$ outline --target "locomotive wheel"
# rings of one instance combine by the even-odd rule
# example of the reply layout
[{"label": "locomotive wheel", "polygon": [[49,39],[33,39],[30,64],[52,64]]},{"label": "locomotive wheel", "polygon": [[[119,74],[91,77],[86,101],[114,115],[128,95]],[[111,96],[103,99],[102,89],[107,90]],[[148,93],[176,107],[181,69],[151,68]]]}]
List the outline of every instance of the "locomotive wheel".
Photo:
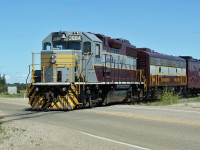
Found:
[{"label": "locomotive wheel", "polygon": [[83,99],[82,104],[83,102],[82,107],[85,107],[87,102],[86,103],[86,99]]}]

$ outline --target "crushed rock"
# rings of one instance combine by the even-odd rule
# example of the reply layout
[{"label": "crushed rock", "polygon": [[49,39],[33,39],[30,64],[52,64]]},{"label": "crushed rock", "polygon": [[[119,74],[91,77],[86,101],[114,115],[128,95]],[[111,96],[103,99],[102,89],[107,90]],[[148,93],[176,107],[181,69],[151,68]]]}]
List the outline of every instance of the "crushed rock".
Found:
[{"label": "crushed rock", "polygon": [[98,139],[96,140],[82,134],[76,132],[75,130],[50,124],[48,124],[37,122],[33,122],[29,120],[16,120],[11,122],[7,122],[1,125],[5,128],[6,135],[7,133],[8,138],[4,139],[0,144],[0,150],[39,150],[37,149],[47,150],[51,149],[52,150],[93,150],[93,149],[100,150],[106,150],[115,149],[116,144],[113,144],[112,148],[107,146],[106,142],[99,141]]}]

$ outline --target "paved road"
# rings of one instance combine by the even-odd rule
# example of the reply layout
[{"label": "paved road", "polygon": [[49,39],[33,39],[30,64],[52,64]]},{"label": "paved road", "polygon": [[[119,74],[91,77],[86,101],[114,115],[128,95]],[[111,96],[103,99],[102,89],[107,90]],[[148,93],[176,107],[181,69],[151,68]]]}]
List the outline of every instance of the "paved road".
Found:
[{"label": "paved road", "polygon": [[7,114],[7,121],[20,120],[20,121],[29,120],[45,124],[50,124],[75,132],[74,136],[78,140],[80,136],[84,138],[97,149],[98,145],[103,145],[107,147],[107,149],[162,149],[182,149],[186,150],[191,149],[200,149],[200,108],[198,107],[193,108],[183,107],[159,107],[124,105],[119,105],[89,109],[85,109],[65,112],[63,111],[54,111],[42,112],[32,111],[27,104],[27,101],[22,99],[0,99],[0,115],[2,113]]}]

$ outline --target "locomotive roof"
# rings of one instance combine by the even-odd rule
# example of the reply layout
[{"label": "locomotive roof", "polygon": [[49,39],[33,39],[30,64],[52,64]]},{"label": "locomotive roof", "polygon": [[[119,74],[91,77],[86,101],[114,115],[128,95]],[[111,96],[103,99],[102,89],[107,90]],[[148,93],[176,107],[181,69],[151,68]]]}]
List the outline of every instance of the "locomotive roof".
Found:
[{"label": "locomotive roof", "polygon": [[97,37],[99,37],[104,38],[108,40],[108,42],[119,43],[122,45],[125,45],[131,48],[136,48],[136,46],[131,43],[129,43],[131,42],[127,40],[122,38],[112,38],[108,36],[106,36],[102,34],[94,33]]},{"label": "locomotive roof", "polygon": [[87,36],[93,41],[100,42],[101,43],[102,42],[97,36],[92,33],[88,32],[82,32]]},{"label": "locomotive roof", "polygon": [[66,31],[61,31],[57,32],[53,32],[48,35],[43,41],[45,41],[45,39],[51,38],[52,35],[56,33],[60,34],[59,33],[61,34],[64,33],[68,35],[69,34],[70,35],[76,33],[75,36],[76,34],[80,35],[84,35],[90,39],[91,40],[97,42],[101,42],[99,43],[103,42],[93,33],[89,32],[80,32]]},{"label": "locomotive roof", "polygon": [[188,61],[199,62],[200,62],[200,60],[198,59],[196,59],[191,56],[179,56],[182,58]]},{"label": "locomotive roof", "polygon": [[156,52],[149,49],[144,50],[146,49],[139,49],[139,51],[142,51],[151,57],[153,57],[165,59],[171,60],[182,61],[184,62],[185,60],[183,58],[176,56],[169,55]]}]

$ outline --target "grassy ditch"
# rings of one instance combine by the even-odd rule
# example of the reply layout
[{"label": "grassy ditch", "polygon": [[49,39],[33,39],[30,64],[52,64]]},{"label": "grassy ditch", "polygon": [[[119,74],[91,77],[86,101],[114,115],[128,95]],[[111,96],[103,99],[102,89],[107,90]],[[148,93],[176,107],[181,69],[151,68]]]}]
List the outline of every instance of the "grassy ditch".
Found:
[{"label": "grassy ditch", "polygon": [[15,94],[1,93],[0,94],[0,98],[24,98],[24,92],[19,92],[21,93]]},{"label": "grassy ditch", "polygon": [[194,102],[200,102],[200,97],[198,97],[194,99]]},{"label": "grassy ditch", "polygon": [[196,103],[200,103],[200,97],[193,97],[189,98],[183,98],[179,100],[179,103],[183,103],[184,104],[189,105],[189,103],[195,102]]},{"label": "grassy ditch", "polygon": [[0,134],[5,133],[5,132],[2,126],[2,123],[0,121]]},{"label": "grassy ditch", "polygon": [[162,106],[175,104],[179,103],[179,95],[177,94],[172,93],[174,92],[166,91],[161,91],[157,93],[157,101],[155,102],[148,102],[147,105],[152,106]]},{"label": "grassy ditch", "polygon": [[200,97],[183,98],[179,98],[181,97],[177,94],[172,93],[174,92],[166,91],[159,91],[156,96],[157,97],[157,101],[153,102],[149,102],[144,105],[151,106],[163,106],[167,105],[180,104],[185,104],[187,106],[191,105],[189,104],[193,102],[200,103]]},{"label": "grassy ditch", "polygon": [[159,101],[161,105],[168,105],[177,104],[179,101],[179,95],[177,94],[173,94],[173,92],[165,91],[163,92],[161,92],[158,96]]}]

